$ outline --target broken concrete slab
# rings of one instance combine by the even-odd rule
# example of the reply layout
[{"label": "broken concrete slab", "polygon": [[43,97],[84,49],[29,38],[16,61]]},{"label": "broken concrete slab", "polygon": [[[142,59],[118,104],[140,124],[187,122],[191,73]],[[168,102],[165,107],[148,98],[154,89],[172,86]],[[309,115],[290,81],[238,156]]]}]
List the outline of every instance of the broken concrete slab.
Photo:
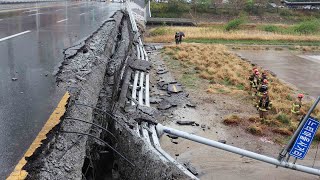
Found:
[{"label": "broken concrete slab", "polygon": [[195,123],[195,121],[176,121],[177,124],[182,125],[194,125]]},{"label": "broken concrete slab", "polygon": [[157,83],[160,89],[163,90],[167,90],[168,84],[168,83],[164,81],[160,81]]},{"label": "broken concrete slab", "polygon": [[177,83],[175,84],[168,84],[168,89],[167,89],[169,93],[178,93],[183,91],[181,85]]},{"label": "broken concrete slab", "polygon": [[157,108],[160,110],[166,110],[172,107],[176,107],[177,105],[172,103],[167,100],[162,100],[159,104]]},{"label": "broken concrete slab", "polygon": [[196,106],[196,105],[190,102],[186,103],[186,106],[191,108],[195,108]]},{"label": "broken concrete slab", "polygon": [[164,69],[158,69],[156,73],[159,75],[162,74],[168,73],[168,70]]},{"label": "broken concrete slab", "polygon": [[185,164],[184,162],[184,165],[187,169],[188,170],[193,174],[196,175],[198,175],[198,172],[195,167],[192,166],[190,162],[186,162]]},{"label": "broken concrete slab", "polygon": [[149,100],[151,104],[157,104],[161,102],[162,100],[162,98],[158,97],[151,97]]},{"label": "broken concrete slab", "polygon": [[151,107],[143,106],[139,105],[138,104],[137,109],[150,116],[153,116],[156,112],[157,110],[155,108]]},{"label": "broken concrete slab", "polygon": [[148,71],[152,68],[152,64],[148,61],[136,59],[137,60],[132,61],[134,60],[129,61],[128,63],[130,68],[134,69],[135,70],[143,71],[144,72]]}]

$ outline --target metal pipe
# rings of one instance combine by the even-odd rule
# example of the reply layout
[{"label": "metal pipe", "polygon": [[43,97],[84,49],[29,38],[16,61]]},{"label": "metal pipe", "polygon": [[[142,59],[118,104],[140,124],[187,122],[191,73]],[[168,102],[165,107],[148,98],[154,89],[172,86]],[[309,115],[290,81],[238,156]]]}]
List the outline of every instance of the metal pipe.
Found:
[{"label": "metal pipe", "polygon": [[150,125],[150,128],[152,132],[151,137],[153,141],[154,148],[161,154],[169,161],[173,163],[175,165],[186,174],[194,180],[198,180],[199,179],[195,176],[182,165],[178,162],[172,157],[161,148],[160,143],[158,137],[157,138],[156,126],[152,125]]},{"label": "metal pipe", "polygon": [[280,160],[284,160],[283,159],[287,154],[289,150],[292,146],[301,130],[314,109],[315,109],[320,100],[320,95],[316,100],[303,119],[297,129],[294,133],[289,142],[281,152],[279,155],[278,159]]},{"label": "metal pipe", "polygon": [[261,161],[286,168],[303,172],[315,175],[320,175],[320,170],[304,166],[283,161],[280,161],[277,159],[263,155],[246,150],[242,149],[232,146],[221,143],[208,139],[198,136],[185,132],[181,131],[158,124],[156,127],[158,136],[160,137],[163,133],[165,133],[173,135],[187,139],[200,143],[220,149],[227,151],[244,156]]},{"label": "metal pipe", "polygon": [[[132,99],[136,100],[136,97],[137,91],[136,91],[138,83],[139,72],[137,71],[135,71],[134,81],[132,91]],[[140,50],[139,45],[136,45],[137,57],[137,59],[140,59]],[[136,105],[135,104],[132,100],[131,103],[132,105]]]},{"label": "metal pipe", "polygon": [[[139,95],[139,105],[143,105],[143,96],[144,86],[143,88],[144,82],[144,72],[140,72],[140,79],[139,84],[140,88]],[[142,49],[141,45],[139,49],[140,50],[141,60],[145,60],[144,54],[142,50]],[[141,41],[140,37],[139,40]]]},{"label": "metal pipe", "polygon": [[[146,82],[145,87],[145,102],[146,106],[150,107],[148,106],[150,106],[150,102],[149,97],[150,96],[149,93],[149,87],[150,89],[149,82],[150,80],[149,73],[146,73],[146,79],[145,84]],[[145,56],[145,60],[148,61],[149,61],[148,56],[144,48],[143,47],[143,52]]]}]

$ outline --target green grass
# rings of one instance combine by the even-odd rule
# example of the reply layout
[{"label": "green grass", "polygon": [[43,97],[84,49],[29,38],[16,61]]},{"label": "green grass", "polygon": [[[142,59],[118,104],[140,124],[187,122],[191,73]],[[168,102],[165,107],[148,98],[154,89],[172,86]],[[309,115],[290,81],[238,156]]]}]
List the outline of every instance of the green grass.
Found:
[{"label": "green grass", "polygon": [[225,29],[227,31],[239,29],[239,26],[245,22],[244,19],[240,18],[236,18],[238,19],[234,19],[230,21],[226,24]]},{"label": "green grass", "polygon": [[320,42],[318,41],[298,41],[294,42],[290,41],[272,40],[261,41],[259,40],[234,40],[216,39],[186,39],[183,41],[190,43],[202,43],[221,44],[239,44],[258,45],[291,45],[310,46],[320,46]]},{"label": "green grass", "polygon": [[291,122],[289,118],[286,114],[281,113],[275,118],[284,124],[290,124]]},{"label": "green grass", "polygon": [[194,74],[183,74],[181,78],[180,77],[180,82],[185,86],[189,88],[194,89],[198,88],[196,83],[197,83],[198,80],[199,82],[199,78]]}]

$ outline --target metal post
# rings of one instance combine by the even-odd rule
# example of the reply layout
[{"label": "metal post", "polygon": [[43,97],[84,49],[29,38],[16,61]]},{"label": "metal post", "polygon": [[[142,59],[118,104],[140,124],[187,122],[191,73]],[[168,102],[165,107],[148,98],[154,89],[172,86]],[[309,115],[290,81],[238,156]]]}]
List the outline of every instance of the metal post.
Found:
[{"label": "metal post", "polygon": [[295,132],[294,133],[289,142],[286,146],[281,152],[279,155],[278,159],[281,161],[287,154],[289,150],[289,148],[291,148],[297,137],[304,125],[307,120],[312,112],[316,107],[320,100],[320,96],[319,96],[314,103],[305,116]]},{"label": "metal post", "polygon": [[157,129],[157,133],[159,137],[164,133],[170,134],[173,135],[187,139],[200,143],[220,149],[227,151],[244,156],[261,161],[286,168],[303,172],[310,174],[316,175],[320,176],[320,170],[318,169],[313,168],[287,162],[283,161],[280,161],[277,159],[263,155],[246,150],[242,149],[232,146],[228,145],[215,141],[198,136],[185,132],[181,131],[161,125],[162,124],[157,124],[156,129]]}]

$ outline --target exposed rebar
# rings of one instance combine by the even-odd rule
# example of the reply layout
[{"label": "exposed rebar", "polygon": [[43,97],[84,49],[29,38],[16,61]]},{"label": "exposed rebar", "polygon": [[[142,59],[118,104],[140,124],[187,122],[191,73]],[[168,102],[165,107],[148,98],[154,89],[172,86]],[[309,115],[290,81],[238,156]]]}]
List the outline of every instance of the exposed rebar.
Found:
[{"label": "exposed rebar", "polygon": [[63,119],[69,120],[73,120],[82,122],[94,125],[95,126],[102,129],[103,130],[107,132],[113,137],[117,140],[117,138],[111,133],[113,132],[111,132],[105,128],[95,123],[90,122],[80,119],[71,117],[67,117]]},{"label": "exposed rebar", "polygon": [[91,137],[103,143],[111,149],[117,154],[130,164],[131,166],[135,167],[135,165],[120,153],[110,145],[108,143],[101,139],[90,134],[86,133],[71,131],[58,131],[62,133],[67,133],[76,134],[85,135],[89,137]]}]

